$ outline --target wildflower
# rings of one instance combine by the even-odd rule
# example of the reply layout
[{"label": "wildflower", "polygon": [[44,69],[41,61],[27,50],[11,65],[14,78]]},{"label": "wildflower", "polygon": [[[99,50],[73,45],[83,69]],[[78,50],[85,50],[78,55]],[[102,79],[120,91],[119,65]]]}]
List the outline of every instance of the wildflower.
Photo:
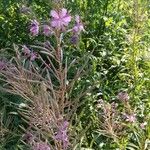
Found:
[{"label": "wildflower", "polygon": [[38,20],[32,20],[31,24],[30,29],[31,34],[34,36],[38,35],[39,31],[39,22],[36,21]]},{"label": "wildflower", "polygon": [[6,63],[4,61],[0,61],[0,70],[1,70],[5,69],[6,65]]},{"label": "wildflower", "polygon": [[73,32],[79,34],[80,34],[81,31],[85,31],[84,30],[83,24],[82,24],[79,16],[77,15],[76,14],[75,19],[76,23],[74,27],[73,28]]},{"label": "wildflower", "polygon": [[38,142],[34,144],[33,149],[34,150],[50,150],[50,149],[49,145],[43,142]]},{"label": "wildflower", "polygon": [[144,122],[140,124],[140,127],[143,129],[145,129],[145,127],[147,124],[147,122]]},{"label": "wildflower", "polygon": [[51,34],[51,30],[50,26],[46,25],[44,25],[43,28],[43,34],[47,36],[49,36]]},{"label": "wildflower", "polygon": [[131,115],[125,114],[126,120],[127,121],[131,123],[134,123],[136,120],[136,115],[134,114],[129,114]]},{"label": "wildflower", "polygon": [[57,29],[64,29],[64,26],[68,26],[68,25],[71,20],[71,16],[70,16],[65,8],[61,9],[63,10],[58,11],[52,10],[50,14],[52,17],[51,26]]},{"label": "wildflower", "polygon": [[129,96],[127,92],[120,92],[119,94],[118,92],[117,98],[122,101],[127,102],[129,100]]},{"label": "wildflower", "polygon": [[63,148],[66,149],[67,149],[67,148],[69,144],[68,135],[67,134],[67,130],[69,123],[66,121],[62,122],[64,123],[59,127],[57,134],[56,133],[55,139],[62,142],[63,144]]}]

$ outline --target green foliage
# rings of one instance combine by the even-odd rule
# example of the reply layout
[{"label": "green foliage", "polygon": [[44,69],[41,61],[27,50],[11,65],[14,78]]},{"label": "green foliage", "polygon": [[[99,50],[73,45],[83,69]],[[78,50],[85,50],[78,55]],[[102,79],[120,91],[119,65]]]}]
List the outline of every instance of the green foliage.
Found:
[{"label": "green foliage", "polygon": [[[0,0],[0,38],[1,48],[12,47],[13,42],[14,43],[19,44],[29,44],[33,43],[34,39],[28,34],[29,32],[30,19],[38,18],[39,20],[43,20],[48,17],[51,6],[47,1],[43,2],[44,1],[14,1],[8,0],[6,1]],[[30,9],[30,13],[23,12],[24,7],[28,7]]]},{"label": "green foliage", "polygon": [[[69,58],[76,57],[80,57],[83,64],[82,57],[85,52],[90,52],[94,49],[92,56],[90,54],[90,69],[89,76],[86,78],[82,78],[74,92],[74,98],[80,89],[81,91],[83,87],[87,87],[91,84],[95,84],[95,88],[82,100],[86,102],[78,108],[78,114],[76,114],[76,119],[80,123],[77,132],[79,132],[86,128],[86,132],[82,133],[80,142],[76,145],[76,149],[82,149],[87,148],[97,150],[107,150],[111,149],[113,150],[118,148],[118,146],[112,139],[97,131],[99,127],[97,114],[99,113],[96,106],[97,100],[101,98],[109,102],[113,101],[117,102],[116,97],[117,93],[122,90],[127,90],[131,98],[131,104],[137,115],[140,124],[146,120],[148,123],[146,130],[141,130],[139,127],[130,129],[129,137],[124,139],[120,142],[123,146],[125,145],[127,150],[148,150],[148,147],[150,139],[149,119],[150,115],[150,63],[150,21],[149,17],[150,11],[149,7],[150,7],[148,0],[113,0],[65,0],[64,4],[66,8],[70,9],[72,13],[81,15],[86,31],[82,37],[81,36],[82,42],[76,52],[72,47],[66,46],[65,56]],[[21,44],[33,44],[41,40],[43,41],[43,37],[33,38],[28,34],[29,30],[28,28],[30,20],[36,18],[42,21],[48,18],[52,5],[48,0],[32,0],[19,2],[10,0],[4,1],[0,0],[0,44],[1,48],[12,47],[12,43]],[[23,131],[18,127],[23,124],[17,110],[12,103],[18,105],[21,100],[17,97],[14,98],[9,96],[2,92],[0,95],[3,122],[7,125],[6,121],[9,117],[13,120],[12,127],[3,126],[10,130],[6,134],[6,138],[1,138],[0,145],[2,150],[6,149],[10,150],[8,147],[13,144],[12,149],[25,149],[21,140],[20,141]],[[33,13],[26,14],[20,12],[22,5],[30,7]],[[70,73],[70,79],[74,71],[74,69]],[[17,115],[8,116],[15,112]],[[91,124],[87,127],[87,123]],[[120,150],[126,149],[123,147]]]}]

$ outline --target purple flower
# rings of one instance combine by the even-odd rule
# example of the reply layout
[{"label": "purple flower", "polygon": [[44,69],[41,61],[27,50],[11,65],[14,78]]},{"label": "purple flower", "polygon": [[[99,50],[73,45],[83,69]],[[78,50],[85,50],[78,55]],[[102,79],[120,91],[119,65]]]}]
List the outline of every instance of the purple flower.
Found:
[{"label": "purple flower", "polygon": [[6,63],[4,61],[0,61],[0,70],[1,70],[5,69],[6,65]]},{"label": "purple flower", "polygon": [[119,92],[117,96],[118,99],[122,101],[127,102],[129,100],[129,96],[127,92]]},{"label": "purple flower", "polygon": [[33,150],[50,150],[50,149],[49,145],[43,142],[39,142],[35,143],[35,145],[33,146]]},{"label": "purple flower", "polygon": [[51,30],[50,26],[46,25],[44,25],[43,28],[43,34],[47,36],[48,36],[52,33]]},{"label": "purple flower", "polygon": [[67,148],[69,145],[69,141],[67,133],[67,131],[69,123],[66,121],[65,120],[61,126],[59,126],[57,134],[55,135],[55,139],[62,142],[63,144],[63,148],[66,149],[67,149]]},{"label": "purple flower", "polygon": [[80,34],[81,31],[84,31],[84,28],[82,23],[81,22],[79,15],[76,15],[75,18],[76,23],[74,27],[73,28],[73,32],[78,33],[76,34]]},{"label": "purple flower", "polygon": [[39,22],[36,21],[38,20],[32,20],[30,27],[30,31],[32,36],[34,36],[38,35],[39,31]]},{"label": "purple flower", "polygon": [[127,121],[131,123],[134,123],[136,120],[136,115],[134,114],[129,114],[131,115],[125,114],[126,120]]},{"label": "purple flower", "polygon": [[59,29],[64,29],[65,26],[69,26],[68,25],[71,20],[71,16],[70,16],[65,8],[61,8],[63,9],[59,11],[52,10],[50,13],[50,14],[52,17],[51,26],[55,28],[61,30]]}]

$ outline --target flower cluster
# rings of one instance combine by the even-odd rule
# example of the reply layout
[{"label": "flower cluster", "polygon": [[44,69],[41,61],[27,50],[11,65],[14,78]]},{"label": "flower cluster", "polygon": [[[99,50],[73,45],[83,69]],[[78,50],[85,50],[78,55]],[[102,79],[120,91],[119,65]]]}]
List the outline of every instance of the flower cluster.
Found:
[{"label": "flower cluster", "polygon": [[32,36],[35,36],[39,34],[39,22],[36,20],[32,20],[30,27],[30,32]]},{"label": "flower cluster", "polygon": [[[75,18],[75,25],[70,29],[68,29],[66,28],[68,27],[70,22],[71,22],[72,18],[68,11],[66,10],[68,9],[63,8],[59,10],[51,10],[50,15],[51,18],[50,23],[46,24],[43,25],[42,28],[43,31],[42,31],[45,36],[49,36],[53,34],[56,30],[57,31],[63,32],[67,30],[67,32],[71,32],[72,33],[71,42],[71,43],[76,44],[78,41],[78,37],[82,30],[83,32],[84,30],[84,28],[80,18],[79,15],[76,15]],[[36,20],[32,20],[30,27],[30,31],[32,36],[37,36],[39,33],[40,23]]]},{"label": "flower cluster", "polygon": [[73,28],[73,32],[76,34],[80,34],[81,31],[84,31],[84,28],[80,18],[79,15],[76,15],[75,18],[75,22],[76,20],[75,26]]},{"label": "flower cluster", "polygon": [[63,148],[64,150],[68,148],[69,144],[69,141],[67,131],[69,123],[66,121],[64,121],[59,127],[57,133],[54,138],[58,141],[62,142],[63,144]]},{"label": "flower cluster", "polygon": [[63,9],[59,11],[52,10],[50,14],[52,17],[51,26],[57,29],[61,30],[62,29],[63,31],[64,27],[68,26],[69,22],[71,21],[71,17],[65,8],[61,8]]},{"label": "flower cluster", "polygon": [[123,113],[125,120],[126,121],[130,123],[135,123],[136,121],[136,115],[133,111],[132,113],[132,109],[130,107],[129,100],[130,98],[127,92],[125,91],[121,91],[123,92],[119,92],[117,96],[118,99],[125,104],[125,109],[126,107],[125,112],[126,113]]},{"label": "flower cluster", "polygon": [[[26,142],[30,145],[33,150],[44,150],[57,149],[66,150],[71,147],[69,134],[69,123],[68,121],[64,121],[63,117],[59,120],[57,116],[68,116],[67,120],[69,120],[70,112],[68,106],[69,105],[71,106],[72,101],[65,95],[71,90],[66,88],[66,83],[63,79],[67,79],[68,69],[64,64],[63,57],[63,50],[64,46],[62,41],[65,34],[69,34],[72,38],[72,43],[77,43],[78,37],[83,30],[84,32],[84,28],[79,16],[75,16],[74,25],[70,27],[71,22],[73,17],[69,13],[66,8],[61,8],[63,9],[51,10],[50,14],[51,20],[44,24],[40,23],[35,19],[31,21],[30,28],[30,35],[34,36],[38,36],[41,30],[44,35],[48,37],[52,35],[53,42],[49,41],[43,42],[38,42],[38,44],[30,47],[23,45],[20,53],[17,46],[16,50],[16,59],[14,58],[17,63],[9,62],[14,67],[6,68],[5,70],[5,63],[2,61],[0,61],[0,70],[4,69],[4,75],[9,79],[11,79],[6,82],[10,83],[10,90],[26,99],[26,100],[31,102],[29,106],[29,110],[27,114],[29,118],[28,122],[31,133],[30,132],[25,135],[24,140]],[[38,58],[38,62],[36,65],[32,62]],[[76,74],[81,76],[82,70],[79,74],[77,70]],[[37,54],[32,48],[38,49]],[[22,61],[22,58],[25,59],[25,61]],[[76,75],[75,78],[71,80],[76,80]],[[33,131],[36,134],[32,134]],[[67,62],[66,60],[66,65],[68,65]],[[53,101],[50,100],[53,99]],[[68,111],[65,110],[68,109]]]}]

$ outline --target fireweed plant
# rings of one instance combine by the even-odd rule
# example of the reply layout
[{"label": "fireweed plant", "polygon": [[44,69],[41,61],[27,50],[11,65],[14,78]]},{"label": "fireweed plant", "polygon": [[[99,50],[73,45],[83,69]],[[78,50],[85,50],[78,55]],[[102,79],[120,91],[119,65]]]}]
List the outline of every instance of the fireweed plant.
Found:
[{"label": "fireweed plant", "polygon": [[[149,47],[149,44],[146,42],[145,33],[148,29],[147,26],[148,22],[147,7],[148,6],[146,1],[134,0],[127,3],[127,8],[125,8],[126,15],[128,14],[131,19],[132,23],[131,27],[128,30],[127,36],[128,38],[127,44],[124,49],[124,56],[126,60],[126,67],[125,69],[127,73],[123,79],[125,84],[127,83],[128,85],[126,88],[128,92],[123,91],[118,93],[117,97],[109,99],[107,102],[102,100],[98,101],[100,103],[97,105],[99,120],[99,127],[98,134],[100,138],[95,140],[95,143],[100,144],[96,141],[101,140],[102,142],[98,149],[111,149],[127,150],[125,149],[150,150],[150,127],[149,98],[149,88],[150,87],[146,88],[146,82],[145,78],[150,77],[146,75],[149,71],[145,71],[143,68],[144,64],[145,66],[149,60],[143,59],[142,56]],[[144,47],[144,43],[148,45],[148,46]],[[106,137],[106,142],[103,141]],[[109,148],[108,143],[111,143]]]},{"label": "fireweed plant", "polygon": [[[150,142],[149,98],[148,94],[149,84],[149,73],[148,68],[150,67],[149,60],[145,61],[141,56],[144,52],[146,41],[145,33],[146,35],[148,30],[146,26],[148,12],[144,11],[147,7],[148,3],[143,5],[144,1],[138,0],[129,1],[117,0],[112,2],[104,1],[95,1],[85,0],[84,2],[79,0],[73,1],[65,1],[66,5],[70,3],[73,9],[79,8],[86,13],[81,14],[90,21],[91,34],[86,35],[92,38],[93,41],[98,38],[98,44],[95,40],[96,50],[94,53],[99,51],[101,52],[93,55],[97,56],[91,61],[95,66],[95,73],[103,74],[106,69],[106,79],[103,75],[102,77],[92,76],[98,83],[94,84],[97,88],[101,87],[102,95],[102,99],[97,101],[98,97],[95,98],[94,91],[90,97],[90,103],[86,103],[87,98],[82,97],[85,93],[89,94],[88,90],[84,91],[82,79],[82,74],[87,74],[87,64],[89,56],[78,59],[78,54],[85,48],[81,47],[80,51],[76,50],[80,44],[80,34],[84,29],[83,25],[79,16],[71,17],[69,12],[61,5],[57,5],[61,0],[55,0],[55,9],[50,12],[51,20],[49,21],[40,22],[32,13],[31,9],[25,6],[21,7],[20,12],[26,14],[31,15],[31,20],[29,28],[31,39],[35,40],[41,38],[36,45],[28,45],[24,41],[25,45],[18,46],[14,46],[16,51],[16,57],[11,59],[9,62],[4,59],[0,59],[0,65],[1,79],[4,84],[3,89],[14,94],[19,95],[25,100],[21,103],[14,103],[17,108],[19,116],[25,123],[19,124],[25,135],[21,136],[21,141],[26,148],[20,148],[20,143],[14,146],[14,149],[25,149],[41,150],[76,149],[93,148],[93,150],[149,150]],[[8,123],[2,122],[5,117],[4,110],[0,110],[1,115],[0,118],[0,149],[7,149],[4,143],[11,140],[5,136],[10,134],[9,124],[13,125],[13,116]],[[114,73],[119,71],[114,68],[117,64],[124,68],[119,75],[119,81]],[[120,52],[125,48],[122,60],[120,57],[122,53],[118,55],[117,49]],[[86,47],[86,51],[93,49],[90,44]],[[113,94],[117,91],[120,91],[117,96]],[[122,36],[126,35],[127,42]],[[12,137],[16,142],[16,135]],[[93,102],[93,98],[96,103],[96,108]],[[73,53],[72,50],[75,51],[75,55],[70,55]],[[10,149],[10,143],[8,143],[8,149]],[[105,39],[99,38],[98,34]],[[10,31],[11,39],[13,35]],[[102,8],[104,3],[106,7]],[[122,87],[126,89],[121,91]],[[67,52],[70,47],[71,51]],[[87,11],[89,15],[86,17]],[[109,65],[112,69],[108,69]],[[88,74],[88,78],[92,75]],[[6,41],[9,41],[8,36]],[[122,47],[120,44],[123,42]],[[109,55],[106,55],[107,51]]]},{"label": "fireweed plant", "polygon": [[[68,73],[73,66],[77,64],[79,60],[74,59],[68,63],[67,58],[64,58],[64,37],[66,34],[71,35],[70,41],[74,46],[79,42],[79,38],[80,34],[84,29],[83,25],[79,16],[72,17],[67,9],[61,7],[50,11],[50,15],[51,19],[47,24],[43,24],[34,19],[30,22],[30,32],[31,36],[35,37],[42,34],[51,39],[45,42],[38,45],[34,45],[30,46],[25,45],[21,46],[21,51],[19,46],[14,45],[16,56],[8,62],[0,61],[0,73],[4,77],[0,79],[6,83],[3,87],[3,89],[11,93],[19,95],[27,101],[23,104],[19,105],[19,112],[28,125],[28,129],[23,129],[25,133],[22,139],[25,144],[29,145],[31,149],[36,150],[62,150],[73,149],[72,143],[76,140],[72,138],[72,129],[71,127],[73,119],[74,114],[75,114],[79,104],[78,103],[80,99],[87,91],[83,91],[76,95],[75,100],[71,100],[71,94],[73,90],[75,84],[81,76],[82,74],[86,74],[85,69],[88,61],[87,56],[81,59],[85,59],[84,65],[77,68],[75,66],[76,73],[74,73],[74,77],[69,78]],[[75,23],[70,29],[70,24],[73,19]],[[38,48],[38,51],[34,50]]]},{"label": "fireweed plant", "polygon": [[[113,145],[114,142],[114,149],[119,147],[119,150],[134,149],[148,150],[149,148],[147,132],[149,132],[149,128],[148,123],[149,125],[149,120],[148,118],[144,120],[141,122],[138,116],[139,115],[135,113],[137,112],[131,105],[131,100],[127,92],[126,91],[121,91],[123,92],[119,92],[115,99],[118,100],[118,103],[114,102],[107,102],[103,100],[102,99],[98,100],[97,109],[98,110],[99,126],[100,127],[97,132],[108,138]],[[134,136],[138,139],[138,143],[134,146],[132,139]],[[138,135],[136,135],[136,132],[142,136],[138,138]]]}]

